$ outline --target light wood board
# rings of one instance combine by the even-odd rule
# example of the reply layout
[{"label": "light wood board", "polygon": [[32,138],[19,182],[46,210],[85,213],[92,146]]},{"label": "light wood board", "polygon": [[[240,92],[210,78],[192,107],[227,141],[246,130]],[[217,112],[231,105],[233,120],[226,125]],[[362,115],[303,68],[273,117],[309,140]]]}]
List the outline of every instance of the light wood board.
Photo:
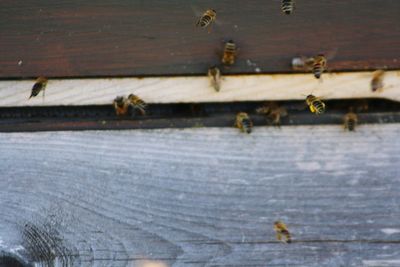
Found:
[{"label": "light wood board", "polygon": [[384,79],[385,88],[380,92],[371,92],[370,83],[373,72],[335,73],[324,74],[322,80],[315,79],[312,74],[249,75],[233,76],[226,76],[222,82],[222,88],[220,92],[216,92],[211,86],[208,77],[166,77],[142,78],[85,79],[50,80],[47,87],[45,98],[40,95],[35,98],[28,100],[34,80],[24,81],[0,81],[0,107],[35,106],[80,105],[102,105],[111,104],[115,97],[121,95],[136,94],[149,103],[173,103],[251,101],[270,100],[300,100],[310,93],[326,99],[365,98],[385,98],[400,101],[400,71],[388,71]]},{"label": "light wood board", "polygon": [[[400,124],[361,125],[355,133],[344,132],[339,126],[292,127],[272,128],[256,127],[251,135],[240,134],[236,129],[137,130],[131,131],[18,133],[0,135],[0,253],[16,254],[28,261],[44,264],[35,266],[125,266],[156,267],[251,266],[255,267],[278,266],[336,267],[341,266],[394,267],[400,265],[400,182],[399,167],[400,157]],[[273,222],[280,219],[286,223],[293,236],[293,244],[277,243],[272,227]]]}]

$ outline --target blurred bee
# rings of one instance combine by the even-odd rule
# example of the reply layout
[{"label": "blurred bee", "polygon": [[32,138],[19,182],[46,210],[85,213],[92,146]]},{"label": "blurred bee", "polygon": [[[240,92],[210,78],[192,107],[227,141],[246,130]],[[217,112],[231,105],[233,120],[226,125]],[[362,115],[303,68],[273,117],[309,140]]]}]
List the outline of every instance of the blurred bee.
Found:
[{"label": "blurred bee", "polygon": [[325,103],[321,102],[323,101],[321,100],[315,96],[310,94],[306,98],[306,102],[311,112],[317,114],[321,114],[325,112]]},{"label": "blurred bee", "polygon": [[139,111],[141,115],[145,115],[145,109],[147,105],[142,99],[137,96],[133,94],[130,94],[127,99],[127,104],[130,109],[131,107],[131,114],[134,115],[136,114],[136,111]]},{"label": "blurred bee", "polygon": [[235,126],[245,133],[250,134],[252,130],[253,124],[249,117],[247,113],[243,112],[241,112],[237,114],[236,119]]},{"label": "blurred bee", "polygon": [[344,118],[344,129],[350,131],[355,131],[355,128],[358,122],[358,118],[356,114],[353,112],[351,111],[345,115]]},{"label": "blurred bee", "polygon": [[376,91],[380,91],[382,90],[384,86],[383,79],[385,72],[382,70],[378,70],[373,73],[373,77],[371,81],[371,89],[374,93]]},{"label": "blurred bee", "polygon": [[237,51],[236,44],[231,40],[229,40],[229,41],[225,43],[222,59],[223,60],[221,60],[224,65],[233,65],[235,62]]},{"label": "blurred bee", "polygon": [[286,243],[291,243],[291,241],[292,243],[290,231],[289,233],[287,226],[284,223],[280,221],[276,221],[274,224],[274,229],[276,233],[276,236],[277,240]]},{"label": "blurred bee", "polygon": [[197,23],[196,26],[200,26],[202,28],[206,28],[210,26],[216,19],[216,15],[217,15],[216,11],[212,9],[208,9],[200,18]]},{"label": "blurred bee", "polygon": [[120,116],[122,115],[126,115],[128,111],[128,107],[127,103],[126,98],[122,96],[119,96],[114,99],[113,104],[116,114],[116,115]]},{"label": "blurred bee", "polygon": [[290,15],[294,10],[295,6],[295,0],[282,0],[282,4],[281,6],[282,12],[286,14],[286,15]]},{"label": "blurred bee", "polygon": [[48,81],[48,79],[44,77],[38,77],[36,81],[31,90],[31,94],[29,98],[29,99],[36,96],[43,90],[43,99],[45,95],[45,89],[47,85]]},{"label": "blurred bee", "polygon": [[327,62],[327,60],[324,55],[320,54],[318,56],[314,58],[313,66],[312,71],[315,77],[315,78],[319,79],[324,71],[326,70]]},{"label": "blurred bee", "polygon": [[209,68],[208,72],[208,76],[210,80],[211,85],[215,90],[215,91],[219,92],[220,91],[221,79],[221,72],[219,68],[215,66]]},{"label": "blurred bee", "polygon": [[267,102],[261,107],[256,109],[256,111],[258,114],[262,114],[267,115],[273,125],[279,126],[281,121],[281,117],[284,117],[288,115],[287,110],[284,108],[279,106],[277,103],[273,102]]}]

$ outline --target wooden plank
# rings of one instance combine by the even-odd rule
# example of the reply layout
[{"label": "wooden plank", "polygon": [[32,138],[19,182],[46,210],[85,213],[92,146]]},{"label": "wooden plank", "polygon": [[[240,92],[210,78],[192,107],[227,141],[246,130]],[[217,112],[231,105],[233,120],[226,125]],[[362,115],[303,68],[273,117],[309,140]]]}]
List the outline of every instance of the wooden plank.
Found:
[{"label": "wooden plank", "polygon": [[[257,126],[251,135],[240,134],[236,129],[200,129],[141,131],[64,132],[0,134],[0,251],[15,254],[29,262],[45,261],[49,264],[58,260],[59,266],[152,266],[141,260],[149,260],[160,266],[308,266],[312,267],[339,266],[397,266],[400,261],[400,180],[398,174],[400,124],[360,126],[355,133],[344,132],[339,126],[265,128]],[[286,222],[293,236],[293,244],[280,244],[275,239],[272,224],[277,218]]]},{"label": "wooden plank", "polygon": [[323,82],[314,78],[311,74],[296,74],[226,76],[222,82],[222,88],[220,92],[216,92],[211,86],[208,77],[165,77],[143,78],[84,79],[50,80],[47,86],[45,100],[41,95],[28,100],[34,81],[0,81],[0,107],[78,105],[104,105],[111,104],[114,98],[119,95],[128,95],[133,93],[139,96],[148,103],[176,103],[209,102],[252,101],[273,100],[301,100],[311,93],[324,99],[369,98],[385,98],[400,102],[400,71],[390,71],[385,74],[384,82],[385,86],[381,92],[371,92],[370,83],[372,76],[372,72],[347,73],[333,73],[324,75]]},{"label": "wooden plank", "polygon": [[[318,53],[335,54],[328,66],[334,71],[385,68],[400,68],[400,25],[398,21],[400,14],[400,2],[395,0],[372,0],[322,1],[306,0],[298,1],[295,14],[288,16],[281,13],[279,0],[270,1],[252,0],[235,4],[227,0],[214,1],[210,0],[196,1],[178,0],[162,1],[116,0],[111,2],[104,0],[59,0],[23,1],[3,0],[0,4],[0,77],[35,77],[43,75],[49,77],[84,77],[203,74],[210,65],[218,63],[223,42],[233,38],[241,50],[235,67],[225,70],[230,73],[279,72],[291,72],[290,64],[292,57],[300,55],[313,56]],[[196,29],[195,24],[198,17],[194,9],[203,12],[209,8],[217,9],[219,22],[209,35],[206,30]]]}]

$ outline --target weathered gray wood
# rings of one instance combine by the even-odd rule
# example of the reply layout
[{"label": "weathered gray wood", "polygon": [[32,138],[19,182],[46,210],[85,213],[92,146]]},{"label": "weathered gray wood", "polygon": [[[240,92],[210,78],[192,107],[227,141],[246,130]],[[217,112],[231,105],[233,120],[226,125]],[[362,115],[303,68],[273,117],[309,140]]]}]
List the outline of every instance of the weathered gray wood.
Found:
[{"label": "weathered gray wood", "polygon": [[[0,135],[0,249],[3,253],[16,254],[27,261],[58,262],[55,266],[163,266],[391,266],[400,266],[400,157],[400,124],[360,126],[355,133],[344,132],[339,126],[307,127],[256,128],[251,135],[240,134],[236,129],[203,129],[136,131],[19,133]],[[277,218],[286,222],[293,235],[294,243],[287,245],[276,242],[272,224]],[[142,259],[158,261],[152,265]]]}]

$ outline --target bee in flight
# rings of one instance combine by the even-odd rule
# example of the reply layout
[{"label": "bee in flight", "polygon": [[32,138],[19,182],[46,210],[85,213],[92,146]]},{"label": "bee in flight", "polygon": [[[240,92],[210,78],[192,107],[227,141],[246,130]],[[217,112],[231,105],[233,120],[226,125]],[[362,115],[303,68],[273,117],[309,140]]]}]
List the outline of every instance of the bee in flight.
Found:
[{"label": "bee in flight", "polygon": [[373,73],[373,77],[371,81],[371,89],[373,92],[380,91],[382,90],[384,86],[383,79],[385,72],[382,70],[378,70]]},{"label": "bee in flight", "polygon": [[277,240],[286,243],[291,243],[291,235],[287,227],[283,222],[279,221],[275,221],[274,224],[274,229],[276,233],[276,236]]},{"label": "bee in flight", "polygon": [[289,15],[294,11],[295,5],[295,0],[282,0],[281,8],[283,13],[287,15]]},{"label": "bee in flight", "polygon": [[215,10],[211,9],[208,9],[200,18],[196,24],[196,26],[198,26],[202,28],[206,28],[210,26],[216,19],[217,14]]},{"label": "bee in flight", "polygon": [[315,78],[320,79],[322,75],[322,73],[326,70],[327,66],[327,59],[324,55],[320,54],[318,56],[314,57],[297,57],[292,59],[292,66],[293,70],[300,71],[310,71],[314,74]]},{"label": "bee in flight", "polygon": [[236,119],[235,126],[245,133],[250,134],[252,130],[253,124],[248,114],[244,112],[241,112],[237,114]]},{"label": "bee in flight", "polygon": [[325,111],[325,103],[314,95],[311,94],[306,97],[306,102],[309,107],[310,111],[318,115],[324,113]]},{"label": "bee in flight", "polygon": [[344,118],[344,129],[350,131],[355,131],[355,128],[358,122],[358,118],[356,114],[353,112],[351,111],[345,115]]},{"label": "bee in flight", "polygon": [[35,82],[31,90],[31,94],[29,98],[29,99],[36,96],[42,91],[43,91],[43,99],[45,95],[45,89],[47,85],[48,81],[48,79],[44,77],[39,77]]},{"label": "bee in flight", "polygon": [[219,92],[220,91],[221,83],[221,72],[219,68],[215,66],[209,68],[208,72],[208,76],[210,80],[211,85],[215,90],[215,91]]},{"label": "bee in flight", "polygon": [[139,111],[141,115],[145,115],[145,109],[147,105],[144,101],[137,96],[133,94],[131,94],[126,98],[122,96],[119,96],[114,99],[113,104],[115,111],[117,115],[122,115],[131,114],[131,116],[135,116],[137,111]]},{"label": "bee in flight", "polygon": [[279,126],[281,122],[281,117],[284,117],[288,115],[287,110],[283,107],[279,106],[276,102],[267,102],[261,107],[256,109],[256,113],[266,115],[273,125]]},{"label": "bee in flight", "polygon": [[237,52],[237,48],[235,43],[231,40],[229,40],[229,41],[225,43],[222,59],[223,60],[221,60],[224,65],[233,65],[235,62]]}]

